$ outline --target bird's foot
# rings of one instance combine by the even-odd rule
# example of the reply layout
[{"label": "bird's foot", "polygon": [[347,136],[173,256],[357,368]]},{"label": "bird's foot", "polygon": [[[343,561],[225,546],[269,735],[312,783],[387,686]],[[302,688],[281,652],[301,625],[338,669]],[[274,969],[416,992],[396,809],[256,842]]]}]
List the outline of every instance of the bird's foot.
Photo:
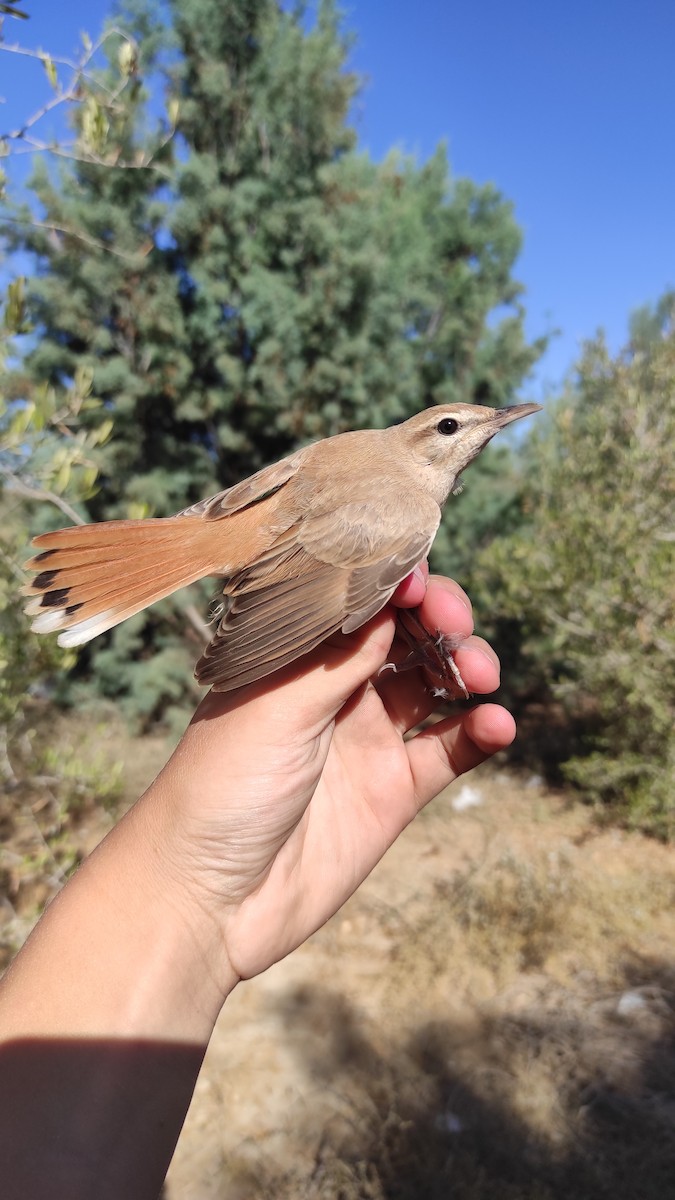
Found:
[{"label": "bird's foot", "polygon": [[454,654],[465,639],[465,635],[448,635],[438,631],[433,637],[418,617],[416,609],[399,609],[397,616],[397,630],[410,647],[410,653],[400,663],[386,662],[380,670],[380,674],[391,669],[394,673],[421,667],[430,679],[429,684],[433,697],[445,700],[462,698],[468,699],[470,695],[455,661]]}]

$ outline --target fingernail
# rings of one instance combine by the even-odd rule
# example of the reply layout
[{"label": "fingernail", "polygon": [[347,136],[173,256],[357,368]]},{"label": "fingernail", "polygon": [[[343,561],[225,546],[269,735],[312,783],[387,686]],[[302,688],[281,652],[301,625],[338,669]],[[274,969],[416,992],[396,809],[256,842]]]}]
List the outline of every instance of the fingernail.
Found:
[{"label": "fingernail", "polygon": [[472,606],[470,601],[467,596],[463,593],[455,593],[460,601],[468,612],[472,614]]}]

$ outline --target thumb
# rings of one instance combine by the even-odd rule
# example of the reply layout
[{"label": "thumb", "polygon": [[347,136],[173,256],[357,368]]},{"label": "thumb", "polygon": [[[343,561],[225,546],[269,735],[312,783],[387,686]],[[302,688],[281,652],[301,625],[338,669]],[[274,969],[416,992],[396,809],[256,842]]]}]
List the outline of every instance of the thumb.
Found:
[{"label": "thumb", "polygon": [[333,719],[353,694],[375,675],[386,660],[395,633],[395,621],[388,606],[359,630],[348,635],[335,633],[314,650],[288,666],[235,691],[219,693],[213,690],[203,700],[194,716],[193,721],[237,711],[243,716],[253,708],[256,721],[265,723],[269,735],[275,728],[282,727],[287,738],[295,733],[315,734],[317,725],[322,728]]}]

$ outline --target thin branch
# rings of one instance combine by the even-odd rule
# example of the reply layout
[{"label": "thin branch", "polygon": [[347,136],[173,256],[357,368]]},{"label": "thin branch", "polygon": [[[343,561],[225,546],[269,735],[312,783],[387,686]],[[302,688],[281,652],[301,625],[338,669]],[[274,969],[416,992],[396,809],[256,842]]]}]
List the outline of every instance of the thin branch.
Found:
[{"label": "thin branch", "polygon": [[150,244],[143,248],[130,253],[117,249],[112,245],[76,230],[49,222],[5,216],[2,220],[7,223],[41,229],[65,235],[81,242],[93,248],[98,249],[132,263],[136,263],[140,259],[145,259],[154,247],[154,243],[150,239]]},{"label": "thin branch", "polygon": [[595,631],[589,626],[582,625],[551,610],[548,615],[555,624],[584,639],[590,639],[596,636]]},{"label": "thin branch", "polygon": [[55,506],[75,524],[80,525],[86,524],[85,520],[63,498],[47,489],[31,486],[26,484],[16,476],[10,473],[6,477],[8,490],[15,492],[25,498],[49,503]]},{"label": "thin branch", "polygon": [[25,579],[25,575],[16,564],[12,558],[0,547],[0,558],[8,571],[14,575],[17,580],[23,583]]},{"label": "thin branch", "polygon": [[32,117],[27,119],[22,127],[0,136],[2,140],[11,140],[24,139],[27,131],[42,118],[55,108],[66,100],[71,98],[70,95],[63,94],[59,92],[38,111]]},{"label": "thin branch", "polygon": [[54,57],[43,51],[27,49],[17,44],[7,45],[0,43],[0,51],[31,58],[45,64],[52,63],[67,67],[73,74],[68,86],[62,89],[57,81],[56,94],[24,121],[23,125],[0,136],[0,144],[10,142],[24,142],[22,150],[14,150],[13,154],[39,152],[102,166],[111,166],[125,170],[152,168],[166,175],[154,162],[155,157],[171,140],[175,133],[175,123],[154,149],[135,161],[101,157],[88,151],[67,149],[68,143],[55,144],[28,135],[29,131],[50,112],[62,104],[82,104],[88,98],[82,90],[82,82],[101,93],[101,106],[110,113],[118,111],[117,103],[133,77],[133,72],[123,74],[118,85],[111,89],[89,72],[88,67],[97,53],[111,37],[118,37],[135,50],[136,41],[119,27],[113,26],[106,30],[78,61],[66,58]]},{"label": "thin branch", "polygon": [[148,154],[144,154],[139,160],[134,162],[121,159],[106,158],[86,152],[65,149],[68,143],[57,144],[40,140],[32,137],[22,136],[21,140],[25,143],[25,148],[14,150],[12,155],[28,154],[37,151],[80,162],[105,167],[112,167],[122,170],[134,170],[151,169],[166,178],[170,178],[170,173],[164,168],[158,165],[154,161],[156,154],[172,141],[176,127],[172,127],[164,138]]},{"label": "thin branch", "polygon": [[435,337],[437,333],[444,316],[444,306],[442,305],[432,313],[428,322],[427,327],[424,331],[423,335],[427,340],[432,341]]},{"label": "thin branch", "polygon": [[207,624],[202,617],[194,604],[188,604],[183,607],[183,612],[188,621],[199,636],[205,645],[211,640],[211,633]]},{"label": "thin branch", "polygon": [[0,42],[0,51],[7,53],[31,58],[45,64],[49,62],[66,67],[74,73],[68,89],[59,89],[56,96],[50,100],[25,121],[21,128],[0,136],[4,140],[13,140],[24,138],[25,132],[33,126],[58,104],[66,102],[81,102],[78,90],[82,79],[107,94],[111,102],[117,99],[128,82],[128,78],[123,79],[119,88],[112,92],[87,72],[88,65],[110,37],[117,36],[123,39],[126,43],[135,47],[136,43],[130,36],[118,27],[112,27],[103,32],[98,40],[85,52],[80,60],[74,61],[68,58],[56,57],[44,51],[26,48],[16,44],[8,45]]},{"label": "thin branch", "polygon": [[[86,51],[85,57],[79,62],[67,58],[51,55],[44,51],[23,47],[16,43],[12,44],[1,43],[0,48],[2,52],[33,58],[43,62],[48,58],[56,64],[65,66],[74,71],[79,71],[90,61],[92,54]],[[92,50],[99,49],[105,39],[103,36]]]},{"label": "thin branch", "polygon": [[[0,726],[0,777],[4,782],[7,787],[13,788],[18,786],[19,781],[15,773],[9,756],[8,745],[8,729],[4,726]],[[7,855],[7,850],[3,846],[3,852]]]}]

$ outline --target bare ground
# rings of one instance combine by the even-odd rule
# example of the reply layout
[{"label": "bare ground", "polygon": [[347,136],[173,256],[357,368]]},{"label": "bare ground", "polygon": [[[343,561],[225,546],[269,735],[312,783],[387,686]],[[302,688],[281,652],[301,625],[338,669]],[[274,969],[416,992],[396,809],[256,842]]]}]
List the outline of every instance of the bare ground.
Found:
[{"label": "bare ground", "polygon": [[[597,829],[588,810],[546,790],[538,781],[487,767],[433,803],[404,834],[356,896],[304,948],[231,996],[215,1032],[167,1182],[166,1200],[564,1200],[660,1200],[675,1193],[675,851],[635,834]],[[6,956],[31,923],[36,908],[57,885],[60,866],[94,846],[112,818],[86,802],[66,821],[61,800],[9,795],[0,816],[6,843],[2,858],[0,928]],[[133,743],[112,725],[95,733],[110,759],[127,759],[126,792],[136,796],[169,752],[159,738]]]},{"label": "bare ground", "polygon": [[486,771],[454,795],[480,802],[459,812],[452,808],[452,791],[432,805],[402,837],[354,899],[298,953],[232,995],[216,1030],[168,1180],[168,1200],[305,1200],[546,1200],[565,1197],[646,1200],[675,1193],[675,853],[637,835],[594,830],[587,811],[501,772]]}]

